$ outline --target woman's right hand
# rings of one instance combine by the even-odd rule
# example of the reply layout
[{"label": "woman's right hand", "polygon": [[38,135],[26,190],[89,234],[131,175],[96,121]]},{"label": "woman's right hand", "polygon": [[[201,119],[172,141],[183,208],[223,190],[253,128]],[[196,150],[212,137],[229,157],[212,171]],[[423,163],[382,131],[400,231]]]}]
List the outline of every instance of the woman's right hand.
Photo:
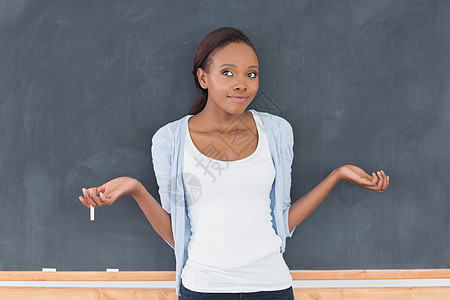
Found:
[{"label": "woman's right hand", "polygon": [[87,188],[89,189],[83,188],[82,191],[84,197],[80,196],[79,195],[79,199],[83,205],[89,208],[91,206],[95,208],[106,205],[106,204],[111,205],[119,198],[127,194],[133,193],[138,187],[140,183],[138,180],[128,177],[118,177],[98,187]]}]

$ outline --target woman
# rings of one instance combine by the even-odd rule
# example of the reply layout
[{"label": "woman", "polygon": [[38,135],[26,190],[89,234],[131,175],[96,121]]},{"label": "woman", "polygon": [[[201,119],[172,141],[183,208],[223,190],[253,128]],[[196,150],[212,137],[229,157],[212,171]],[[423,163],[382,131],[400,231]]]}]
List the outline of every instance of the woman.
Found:
[{"label": "woman", "polygon": [[314,189],[291,205],[290,197],[291,169],[293,157],[293,134],[291,125],[283,118],[267,113],[246,109],[256,95],[259,85],[259,61],[255,48],[247,37],[237,29],[227,27],[215,30],[207,35],[199,45],[194,60],[193,73],[196,85],[201,93],[187,116],[167,124],[158,130],[152,138],[152,157],[162,206],[152,197],[139,181],[128,177],[116,178],[98,187],[83,190],[84,197],[79,197],[83,205],[97,207],[113,203],[120,197],[126,194],[132,195],[157,233],[175,250],[176,262],[176,294],[182,299],[239,299],[243,295],[249,299],[293,299],[292,280],[289,270],[283,258],[286,237],[291,237],[296,226],[309,216],[319,205],[337,183],[344,180],[365,188],[383,193],[389,184],[389,177],[382,171],[369,175],[356,166],[345,165],[336,169]]}]

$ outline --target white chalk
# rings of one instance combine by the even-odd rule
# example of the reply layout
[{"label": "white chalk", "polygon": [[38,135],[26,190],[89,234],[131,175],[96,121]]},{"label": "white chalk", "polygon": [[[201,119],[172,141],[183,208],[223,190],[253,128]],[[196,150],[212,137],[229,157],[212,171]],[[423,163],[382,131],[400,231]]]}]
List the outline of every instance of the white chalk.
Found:
[{"label": "white chalk", "polygon": [[111,269],[107,268],[106,271],[107,272],[119,272],[119,269]]},{"label": "white chalk", "polygon": [[91,205],[90,208],[90,221],[94,221],[95,216],[94,213],[94,209]]},{"label": "white chalk", "polygon": [[42,272],[56,272],[56,268],[42,268]]}]

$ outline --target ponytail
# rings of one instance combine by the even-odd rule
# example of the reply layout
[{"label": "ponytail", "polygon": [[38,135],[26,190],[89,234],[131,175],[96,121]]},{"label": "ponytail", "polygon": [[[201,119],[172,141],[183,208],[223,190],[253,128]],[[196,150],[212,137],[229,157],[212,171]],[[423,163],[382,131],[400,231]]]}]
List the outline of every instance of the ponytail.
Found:
[{"label": "ponytail", "polygon": [[206,106],[207,98],[207,94],[203,93],[199,95],[192,105],[188,114],[191,115],[195,115],[201,111],[204,110],[202,109]]}]

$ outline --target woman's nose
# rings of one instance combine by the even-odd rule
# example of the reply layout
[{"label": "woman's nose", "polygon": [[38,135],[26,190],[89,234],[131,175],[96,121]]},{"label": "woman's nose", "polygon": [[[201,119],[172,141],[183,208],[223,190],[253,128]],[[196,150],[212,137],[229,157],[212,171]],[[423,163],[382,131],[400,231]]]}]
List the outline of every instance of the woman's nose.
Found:
[{"label": "woman's nose", "polygon": [[234,90],[239,91],[245,91],[247,88],[243,79],[237,78],[234,84]]}]

